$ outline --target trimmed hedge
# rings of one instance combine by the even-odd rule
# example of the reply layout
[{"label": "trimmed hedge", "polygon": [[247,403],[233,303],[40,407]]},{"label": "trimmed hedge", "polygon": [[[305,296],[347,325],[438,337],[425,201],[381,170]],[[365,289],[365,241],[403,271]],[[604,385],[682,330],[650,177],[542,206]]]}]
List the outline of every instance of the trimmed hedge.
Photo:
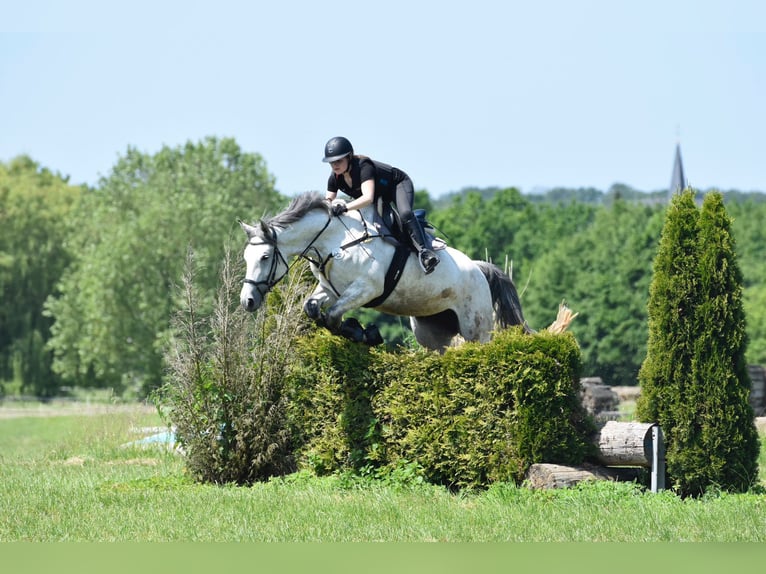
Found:
[{"label": "trimmed hedge", "polygon": [[370,463],[377,440],[375,436],[376,421],[371,405],[373,395],[376,391],[376,381],[370,376],[370,365],[373,355],[367,346],[351,343],[346,339],[332,335],[323,328],[295,341],[298,359],[288,374],[286,386],[289,397],[289,413],[300,466],[307,466],[320,475],[343,469],[358,470]]},{"label": "trimmed hedge", "polygon": [[287,378],[291,396],[291,417],[299,463],[320,474],[346,470],[386,472],[415,462],[426,481],[458,488],[482,487],[496,481],[522,481],[528,466],[538,462],[578,464],[594,452],[588,438],[595,430],[593,422],[586,414],[579,400],[580,350],[572,334],[554,335],[545,332],[526,336],[519,328],[498,332],[489,344],[468,343],[440,355],[423,349],[391,353],[379,348],[371,349],[319,331],[299,340],[298,359]]}]

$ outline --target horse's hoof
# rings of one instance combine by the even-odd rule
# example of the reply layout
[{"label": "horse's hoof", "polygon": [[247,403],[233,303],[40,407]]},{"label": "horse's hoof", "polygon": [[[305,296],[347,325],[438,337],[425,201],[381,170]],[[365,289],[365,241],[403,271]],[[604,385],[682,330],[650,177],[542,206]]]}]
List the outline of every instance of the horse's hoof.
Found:
[{"label": "horse's hoof", "polygon": [[371,324],[366,328],[364,330],[364,341],[367,345],[372,346],[383,344],[384,342],[379,330],[375,324]]},{"label": "horse's hoof", "polygon": [[316,299],[308,299],[304,304],[303,308],[304,312],[310,319],[314,320],[318,320],[321,315],[321,311],[319,303]]},{"label": "horse's hoof", "polygon": [[354,318],[350,318],[343,321],[339,330],[340,335],[354,342],[364,342],[364,330],[358,320]]}]

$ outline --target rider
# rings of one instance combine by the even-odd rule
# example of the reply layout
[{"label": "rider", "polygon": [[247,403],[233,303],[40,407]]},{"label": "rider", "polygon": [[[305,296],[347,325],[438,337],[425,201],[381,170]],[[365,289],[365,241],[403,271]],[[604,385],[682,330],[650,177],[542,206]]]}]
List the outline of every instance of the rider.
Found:
[{"label": "rider", "polygon": [[342,191],[354,199],[349,202],[337,202],[332,206],[333,213],[337,216],[351,209],[357,210],[370,205],[380,197],[390,203],[394,203],[403,228],[407,233],[418,254],[419,263],[426,274],[431,273],[440,261],[438,257],[427,245],[424,232],[420,222],[413,213],[414,191],[413,183],[407,174],[401,170],[361,155],[355,155],[350,141],[344,137],[333,137],[326,143],[323,161],[330,164],[332,172],[329,178],[326,198],[330,201],[335,200],[338,191]]}]

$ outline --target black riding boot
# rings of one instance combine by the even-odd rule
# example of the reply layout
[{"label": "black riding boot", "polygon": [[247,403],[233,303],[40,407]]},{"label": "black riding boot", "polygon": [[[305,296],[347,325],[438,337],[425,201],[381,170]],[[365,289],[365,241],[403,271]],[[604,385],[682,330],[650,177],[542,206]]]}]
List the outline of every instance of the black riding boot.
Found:
[{"label": "black riding boot", "polygon": [[426,243],[425,234],[420,222],[416,217],[412,216],[411,218],[403,222],[403,227],[407,232],[414,247],[418,254],[418,260],[425,274],[431,274],[440,261],[439,257],[430,249],[426,248]]}]

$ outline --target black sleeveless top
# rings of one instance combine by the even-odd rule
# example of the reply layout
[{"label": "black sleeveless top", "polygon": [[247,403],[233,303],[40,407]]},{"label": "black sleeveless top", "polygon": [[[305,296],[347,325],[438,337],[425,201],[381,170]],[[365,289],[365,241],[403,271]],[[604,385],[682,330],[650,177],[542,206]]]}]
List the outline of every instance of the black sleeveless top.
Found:
[{"label": "black sleeveless top", "polygon": [[382,197],[387,201],[394,201],[396,185],[408,178],[407,174],[400,170],[382,162],[378,162],[366,157],[354,156],[351,161],[350,170],[352,185],[348,185],[343,174],[337,175],[330,173],[327,191],[335,193],[341,191],[355,199],[362,195],[361,188],[361,183],[372,178],[375,182],[375,199]]}]

